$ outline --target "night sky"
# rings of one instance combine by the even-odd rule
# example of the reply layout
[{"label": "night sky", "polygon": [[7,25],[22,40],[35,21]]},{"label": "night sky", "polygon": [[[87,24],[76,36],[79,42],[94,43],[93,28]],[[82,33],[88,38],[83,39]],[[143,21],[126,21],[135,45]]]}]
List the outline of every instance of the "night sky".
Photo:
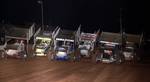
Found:
[{"label": "night sky", "polygon": [[[122,8],[122,12],[123,28],[125,28],[125,31],[129,33],[140,33],[143,31],[147,31],[145,30],[148,26],[147,25],[147,20],[146,22],[147,17],[146,12],[147,14],[146,6],[147,6],[144,1],[140,0],[90,0],[44,0],[44,24],[53,25],[58,25],[68,29],[77,29],[80,24],[82,25],[82,30],[94,31],[100,28],[104,31],[119,32],[120,30],[120,26],[119,22],[120,16],[120,8]],[[34,22],[41,24],[41,13],[40,4],[37,3],[37,0],[1,0],[1,8],[2,8],[1,12],[0,21],[5,20],[5,23],[20,24],[24,24]]]}]

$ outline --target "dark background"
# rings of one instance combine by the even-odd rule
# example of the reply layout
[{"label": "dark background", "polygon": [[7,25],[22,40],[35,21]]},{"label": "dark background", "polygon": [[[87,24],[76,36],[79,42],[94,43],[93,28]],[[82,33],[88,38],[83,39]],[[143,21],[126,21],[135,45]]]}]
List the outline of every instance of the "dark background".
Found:
[{"label": "dark background", "polygon": [[[82,27],[82,30],[92,32],[99,29],[100,28],[104,31],[119,32],[120,30],[120,25],[119,21],[120,17],[120,8],[122,8],[122,14],[123,28],[125,28],[125,31],[129,33],[140,33],[143,31],[148,33],[147,27],[149,27],[147,20],[148,20],[148,14],[149,10],[147,6],[149,5],[143,0],[44,0],[44,24],[53,25],[58,25],[68,29],[72,29],[76,30],[81,23]],[[40,4],[37,3],[37,0],[1,0],[1,10],[0,21],[4,20],[6,22],[4,23],[19,24],[24,24],[34,22],[41,24],[41,13]]]}]

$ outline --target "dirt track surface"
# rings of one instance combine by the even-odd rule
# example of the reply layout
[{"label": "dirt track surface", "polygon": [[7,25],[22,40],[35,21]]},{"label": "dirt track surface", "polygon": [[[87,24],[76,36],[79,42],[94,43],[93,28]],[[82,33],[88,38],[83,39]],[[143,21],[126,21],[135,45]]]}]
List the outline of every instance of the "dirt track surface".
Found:
[{"label": "dirt track surface", "polygon": [[35,58],[25,61],[25,62],[21,60],[17,59],[10,59],[12,58],[5,60],[0,60],[0,82],[150,82],[150,65],[143,65],[135,64],[137,65],[127,64],[120,64],[122,65],[116,64],[103,64],[97,63],[99,64],[89,62],[89,61],[76,62],[72,62],[62,61],[64,62],[56,61],[47,61],[49,60],[45,57],[37,57],[39,58]]}]

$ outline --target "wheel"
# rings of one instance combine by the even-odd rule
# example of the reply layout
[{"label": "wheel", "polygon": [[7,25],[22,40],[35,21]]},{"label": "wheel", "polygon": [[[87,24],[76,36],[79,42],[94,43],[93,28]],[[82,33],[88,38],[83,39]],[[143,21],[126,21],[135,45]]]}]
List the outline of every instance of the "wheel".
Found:
[{"label": "wheel", "polygon": [[5,51],[0,51],[0,58],[5,59],[7,59],[7,53],[6,55]]},{"label": "wheel", "polygon": [[50,58],[48,59],[52,61],[55,60],[55,55],[53,54],[51,54]]}]

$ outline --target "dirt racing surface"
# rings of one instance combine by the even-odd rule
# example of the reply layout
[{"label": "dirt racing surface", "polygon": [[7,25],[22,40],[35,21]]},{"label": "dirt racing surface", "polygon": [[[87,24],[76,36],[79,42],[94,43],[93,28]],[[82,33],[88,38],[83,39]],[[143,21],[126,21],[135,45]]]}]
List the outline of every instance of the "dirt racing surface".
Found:
[{"label": "dirt racing surface", "polygon": [[39,57],[31,59],[30,59],[26,61],[23,61],[19,59],[15,59],[9,58],[6,60],[2,59],[1,61],[0,59],[0,82],[150,82],[150,65],[138,64],[107,64],[93,63],[89,61],[74,62],[72,61],[49,61],[47,57]]}]

